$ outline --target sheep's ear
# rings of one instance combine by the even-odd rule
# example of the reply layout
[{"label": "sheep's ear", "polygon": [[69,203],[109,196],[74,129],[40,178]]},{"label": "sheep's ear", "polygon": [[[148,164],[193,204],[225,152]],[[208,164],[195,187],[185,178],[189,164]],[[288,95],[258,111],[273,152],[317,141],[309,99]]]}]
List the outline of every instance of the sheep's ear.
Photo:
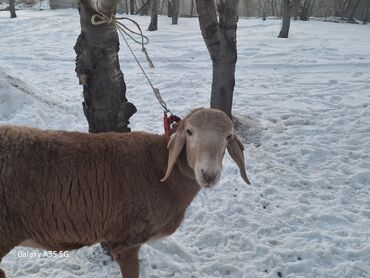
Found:
[{"label": "sheep's ear", "polygon": [[242,177],[244,181],[248,184],[250,184],[250,182],[247,176],[245,168],[245,161],[243,152],[244,148],[240,138],[235,134],[234,134],[232,140],[231,138],[227,146],[227,148],[228,152],[234,161],[235,161],[239,168],[241,177]]},{"label": "sheep's ear", "polygon": [[161,179],[161,183],[168,179],[176,162],[176,161],[182,150],[184,146],[186,141],[186,137],[185,132],[183,125],[179,125],[179,126],[176,132],[172,135],[168,144],[169,153],[167,169],[164,178]]}]

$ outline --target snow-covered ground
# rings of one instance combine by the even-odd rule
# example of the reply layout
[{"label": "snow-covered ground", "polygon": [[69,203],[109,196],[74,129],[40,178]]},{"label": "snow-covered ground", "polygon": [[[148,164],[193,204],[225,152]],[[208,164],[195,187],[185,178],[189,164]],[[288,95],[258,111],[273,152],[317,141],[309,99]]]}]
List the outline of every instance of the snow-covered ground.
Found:
[{"label": "snow-covered ground", "polygon": [[[189,208],[184,222],[176,233],[164,240],[143,247],[140,254],[141,277],[336,277],[370,277],[370,26],[316,22],[292,22],[290,39],[276,39],[280,26],[280,20],[239,19],[238,46],[239,54],[233,114],[241,121],[240,132],[246,142],[247,170],[253,186],[246,186],[238,175],[237,168],[229,158],[225,157],[222,181],[215,189],[201,192]],[[76,10],[52,11],[32,11],[18,11],[19,18],[10,20],[7,12],[0,12],[0,122],[47,128],[86,131],[87,127],[81,108],[81,90],[74,72],[74,44],[79,33],[79,17]],[[211,77],[211,63],[200,34],[197,19],[180,19],[179,26],[172,26],[168,17],[159,17],[159,31],[148,34],[151,40],[148,50],[156,65],[156,69],[148,69],[150,76],[174,112],[182,116],[195,107],[208,106]],[[1,265],[11,277],[120,277],[119,267],[101,252],[99,245],[71,252],[68,258],[21,258],[18,253],[27,249],[17,248],[7,255]],[[161,109],[127,49],[122,45],[120,57],[128,88],[127,97],[138,107],[138,112],[132,119],[132,129],[161,133]],[[135,17],[144,27],[150,22],[148,17]],[[146,63],[138,47],[137,54]]]}]

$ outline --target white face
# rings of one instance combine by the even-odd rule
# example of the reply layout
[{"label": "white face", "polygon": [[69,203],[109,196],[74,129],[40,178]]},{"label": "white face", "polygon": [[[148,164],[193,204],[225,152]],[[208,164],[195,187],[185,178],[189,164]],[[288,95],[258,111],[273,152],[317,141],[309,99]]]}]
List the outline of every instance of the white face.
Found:
[{"label": "white face", "polygon": [[213,187],[220,179],[222,167],[222,162],[228,142],[232,136],[232,132],[231,130],[224,132],[216,131],[205,128],[196,128],[189,125],[186,128],[186,149],[188,165],[194,170],[196,179],[199,185],[205,188]]},{"label": "white face", "polygon": [[169,178],[176,162],[183,149],[186,148],[186,155],[187,163],[194,171],[196,180],[199,185],[206,188],[212,187],[219,181],[222,167],[222,162],[226,149],[239,168],[241,176],[246,183],[250,184],[245,169],[245,163],[243,151],[244,147],[239,137],[235,135],[232,121],[228,118],[226,114],[218,110],[202,108],[192,111],[185,119],[181,121],[175,134],[172,135],[168,145],[169,151],[167,169],[165,175],[161,180],[163,182]]}]

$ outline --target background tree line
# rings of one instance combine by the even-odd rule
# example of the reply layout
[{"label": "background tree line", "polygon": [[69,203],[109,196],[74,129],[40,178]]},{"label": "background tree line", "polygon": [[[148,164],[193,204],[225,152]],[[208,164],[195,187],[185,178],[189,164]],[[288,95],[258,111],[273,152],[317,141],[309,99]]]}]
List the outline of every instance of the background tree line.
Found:
[{"label": "background tree line", "polygon": [[[346,20],[352,21],[356,19],[367,22],[370,17],[370,0],[291,0],[292,4],[292,16],[297,19],[301,18],[305,20],[311,17],[331,17],[333,16],[342,18]],[[196,0],[119,0],[118,8],[120,12],[133,14],[150,15],[150,3],[156,1],[159,14],[164,15],[171,14],[174,9],[180,16],[188,17],[193,16],[197,16],[196,5]],[[254,17],[281,17],[283,14],[284,0],[239,0],[238,12],[239,16]],[[68,3],[78,2],[75,0],[50,0],[50,4],[51,8],[60,6],[64,6]]]},{"label": "background tree line", "polygon": [[[369,21],[370,15],[370,0],[291,0],[292,9],[291,14],[295,19],[301,19],[305,20],[311,17],[330,17],[335,16],[350,21],[357,19],[365,23]],[[159,14],[172,16],[173,10],[177,16],[189,17],[197,15],[196,6],[196,0],[118,0],[118,12],[124,13],[146,15],[150,15],[152,2],[156,2],[156,4]],[[282,17],[284,9],[284,0],[239,0],[238,12],[239,16],[254,17]],[[77,7],[77,0],[49,0],[50,8],[53,9],[71,7]],[[42,0],[10,0],[10,2],[15,1],[15,5],[21,3],[30,5],[39,3]],[[9,0],[2,0],[3,3],[9,3]]]}]

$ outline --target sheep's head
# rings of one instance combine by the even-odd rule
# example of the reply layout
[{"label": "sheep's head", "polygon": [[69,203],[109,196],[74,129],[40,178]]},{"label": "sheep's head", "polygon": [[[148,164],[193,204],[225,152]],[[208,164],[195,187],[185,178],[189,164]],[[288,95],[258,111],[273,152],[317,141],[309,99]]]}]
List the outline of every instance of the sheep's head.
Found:
[{"label": "sheep's head", "polygon": [[222,162],[226,148],[238,166],[242,177],[246,183],[250,184],[245,171],[245,165],[243,152],[244,148],[242,142],[235,133],[232,121],[228,117],[224,112],[214,109],[198,109],[193,111],[186,117],[180,123],[175,134],[172,135],[168,144],[169,154],[166,176],[161,181],[165,181],[170,175],[176,161],[183,150],[186,152],[186,159],[189,166],[194,172],[197,183],[203,187],[212,187],[219,181],[222,167]]}]

